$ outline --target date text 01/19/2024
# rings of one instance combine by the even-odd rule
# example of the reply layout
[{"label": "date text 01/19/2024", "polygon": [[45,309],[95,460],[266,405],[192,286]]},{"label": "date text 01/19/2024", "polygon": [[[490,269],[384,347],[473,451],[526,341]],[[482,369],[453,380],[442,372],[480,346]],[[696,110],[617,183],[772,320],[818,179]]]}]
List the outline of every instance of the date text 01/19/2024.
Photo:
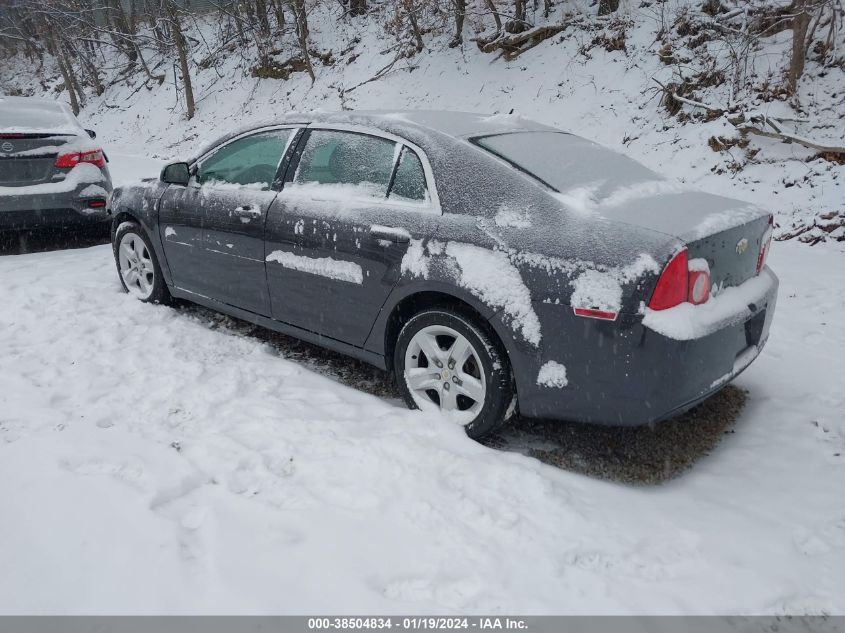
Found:
[{"label": "date text 01/19/2024", "polygon": [[505,617],[433,617],[418,616],[414,617],[345,617],[323,618],[317,617],[308,619],[308,630],[343,630],[390,629],[395,628],[404,630],[527,630],[527,624],[524,619]]}]

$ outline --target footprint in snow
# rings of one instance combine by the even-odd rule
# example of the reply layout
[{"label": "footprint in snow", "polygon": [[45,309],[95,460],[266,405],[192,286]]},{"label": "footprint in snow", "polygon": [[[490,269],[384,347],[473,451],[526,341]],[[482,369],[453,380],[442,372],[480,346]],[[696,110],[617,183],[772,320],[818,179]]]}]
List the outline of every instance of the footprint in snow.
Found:
[{"label": "footprint in snow", "polygon": [[112,477],[135,488],[141,489],[145,488],[143,463],[139,460],[132,458],[120,461],[105,460],[97,457],[86,459],[73,457],[61,459],[58,464],[64,469],[70,472],[82,475],[104,475]]}]

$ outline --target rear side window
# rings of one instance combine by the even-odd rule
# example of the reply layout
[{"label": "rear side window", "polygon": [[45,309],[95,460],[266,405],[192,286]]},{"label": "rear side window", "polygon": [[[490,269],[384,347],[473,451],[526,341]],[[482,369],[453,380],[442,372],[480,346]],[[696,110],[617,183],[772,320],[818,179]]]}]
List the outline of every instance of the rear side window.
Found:
[{"label": "rear side window", "polygon": [[295,185],[344,185],[354,187],[349,193],[377,198],[386,198],[396,156],[397,143],[383,138],[351,132],[326,130],[312,130],[309,135],[293,179]]},{"label": "rear side window", "polygon": [[561,132],[545,131],[508,133],[474,138],[474,143],[541,181],[556,191],[564,193],[579,187],[589,187],[596,199],[601,199],[614,190],[642,182],[660,179],[658,175],[630,158],[582,138]]},{"label": "rear side window", "polygon": [[429,199],[425,175],[421,160],[416,153],[408,147],[404,147],[401,154],[389,195],[389,199],[399,201],[425,202]]},{"label": "rear side window", "polygon": [[203,161],[199,166],[197,173],[197,181],[202,185],[225,184],[243,186],[253,186],[260,189],[269,189],[275,178],[277,170],[293,130],[285,129],[256,134],[233,141],[225,145]]}]

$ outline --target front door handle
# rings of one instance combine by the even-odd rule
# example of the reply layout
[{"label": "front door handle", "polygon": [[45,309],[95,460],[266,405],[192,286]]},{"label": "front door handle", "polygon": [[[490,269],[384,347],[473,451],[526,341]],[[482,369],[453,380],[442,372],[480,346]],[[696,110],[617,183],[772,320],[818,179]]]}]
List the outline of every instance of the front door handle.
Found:
[{"label": "front door handle", "polygon": [[240,206],[235,208],[234,213],[236,215],[243,218],[255,219],[259,218],[262,214],[261,210],[251,206]]},{"label": "front door handle", "polygon": [[370,228],[370,234],[373,239],[384,240],[396,243],[402,244],[410,242],[411,236],[409,232],[402,228],[382,226],[380,225],[372,225]]}]

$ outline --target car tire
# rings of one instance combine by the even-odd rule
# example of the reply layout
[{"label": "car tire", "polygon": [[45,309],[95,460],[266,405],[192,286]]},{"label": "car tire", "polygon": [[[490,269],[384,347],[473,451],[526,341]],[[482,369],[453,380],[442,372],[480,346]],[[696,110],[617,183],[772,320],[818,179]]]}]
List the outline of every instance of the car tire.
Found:
[{"label": "car tire", "polygon": [[165,304],[169,304],[172,299],[165,282],[154,250],[147,234],[137,222],[125,221],[120,223],[115,232],[112,242],[114,256],[120,280],[125,291],[143,302]]},{"label": "car tire", "polygon": [[404,324],[399,333],[394,350],[393,363],[395,377],[403,397],[410,408],[440,410],[463,426],[468,436],[476,440],[491,432],[511,416],[515,407],[515,391],[509,362],[506,354],[492,333],[479,325],[476,319],[464,312],[450,308],[430,308],[417,313]]}]

